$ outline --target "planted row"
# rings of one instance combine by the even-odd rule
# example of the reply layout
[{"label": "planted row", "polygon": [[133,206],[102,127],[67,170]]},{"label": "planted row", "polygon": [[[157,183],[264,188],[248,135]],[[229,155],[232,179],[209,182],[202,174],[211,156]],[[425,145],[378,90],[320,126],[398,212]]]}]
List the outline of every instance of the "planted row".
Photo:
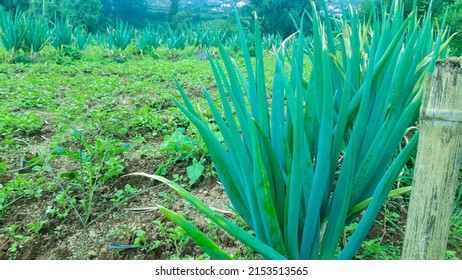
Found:
[{"label": "planted row", "polygon": [[[218,45],[218,41],[229,47],[234,47],[238,45],[238,37],[236,33],[225,30],[217,30],[209,26],[196,26],[190,25],[178,30],[174,30],[160,26],[148,26],[140,30],[136,30],[126,22],[117,21],[115,26],[107,28],[105,32],[92,35],[82,29],[74,27],[68,19],[55,17],[51,22],[43,17],[17,11],[0,13],[0,35],[2,46],[13,56],[21,51],[33,56],[39,52],[48,44],[60,51],[66,46],[73,46],[83,51],[88,45],[94,45],[109,50],[121,51],[127,48],[130,44],[134,43],[137,49],[142,53],[151,50],[155,50],[161,46],[171,50],[177,49],[181,50],[188,46],[193,46],[199,48],[207,48]],[[263,38],[263,45],[266,50],[281,45],[282,37],[278,35],[268,35]]]}]

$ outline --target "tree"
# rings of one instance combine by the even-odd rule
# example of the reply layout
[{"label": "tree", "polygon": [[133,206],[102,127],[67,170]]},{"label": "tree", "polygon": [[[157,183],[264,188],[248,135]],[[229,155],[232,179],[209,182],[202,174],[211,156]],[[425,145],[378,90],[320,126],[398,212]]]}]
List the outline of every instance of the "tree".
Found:
[{"label": "tree", "polygon": [[[457,0],[420,0],[416,1],[417,13],[420,15],[427,13],[429,9],[431,3],[431,11],[434,16],[444,13],[447,7],[457,2]],[[373,5],[377,11],[381,10],[382,6],[390,6],[394,0],[364,0],[360,6],[360,10],[363,15],[368,16]],[[406,15],[410,14],[413,10],[414,6],[414,0],[401,0],[404,10],[404,14]]]},{"label": "tree", "polygon": [[[272,34],[279,33],[285,37],[296,31],[296,27],[294,21],[298,24],[300,22],[302,15],[305,11],[311,11],[310,1],[306,0],[251,0],[250,2],[261,21],[262,32]],[[310,27],[309,21],[306,17],[305,24],[309,29]]]},{"label": "tree", "polygon": [[[447,19],[447,24],[450,29],[451,33],[456,33],[450,44],[451,48],[453,52],[453,55],[458,56],[462,56],[462,0],[457,1],[459,2],[453,4],[448,7],[447,12],[448,10]],[[441,23],[445,14],[442,12],[438,18],[438,22]]]},{"label": "tree", "polygon": [[170,0],[171,3],[168,15],[168,19],[170,24],[173,22],[174,18],[177,14],[179,9],[179,0]]},{"label": "tree", "polygon": [[0,6],[3,6],[4,9],[8,11],[8,10],[12,10],[19,9],[23,11],[27,10],[29,8],[30,0],[5,0],[0,2]]},{"label": "tree", "polygon": [[61,0],[61,14],[67,16],[73,24],[77,27],[83,27],[86,31],[91,32],[95,32],[98,30],[99,22],[101,14],[102,6],[100,0]]},{"label": "tree", "polygon": [[146,0],[101,0],[102,8],[102,14],[101,23],[106,24],[110,24],[114,23],[118,19],[124,21],[136,26],[143,26],[147,15],[148,5]]}]

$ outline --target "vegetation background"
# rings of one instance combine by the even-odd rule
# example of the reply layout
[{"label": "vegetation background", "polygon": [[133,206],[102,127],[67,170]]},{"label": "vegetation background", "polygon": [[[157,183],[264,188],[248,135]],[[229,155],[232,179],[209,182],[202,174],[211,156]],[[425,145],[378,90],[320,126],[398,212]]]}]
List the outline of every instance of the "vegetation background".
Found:
[{"label": "vegetation background", "polygon": [[[241,0],[119,0],[1,0],[0,5],[6,10],[12,10],[19,9],[35,15],[42,15],[53,21],[55,13],[60,17],[67,17],[77,27],[83,27],[87,32],[94,33],[104,30],[109,26],[114,25],[118,19],[125,21],[139,29],[151,24],[169,24],[173,29],[182,28],[187,25],[213,22],[214,25],[221,25],[235,30],[234,19],[231,15],[232,9],[226,9],[236,5]],[[299,22],[303,12],[310,9],[309,0],[248,0],[241,3],[247,4],[240,7],[242,18],[252,19],[252,14],[255,10],[261,20],[262,33],[280,34],[283,38],[293,33],[296,29],[293,22]],[[462,42],[462,0],[422,0],[418,2],[418,12],[422,14],[429,10],[430,3],[432,3],[431,10],[435,18],[441,20],[446,12],[448,13],[447,22],[452,32],[457,33],[452,43],[453,48],[460,54]],[[330,0],[332,9],[338,9],[341,3],[349,3],[358,8],[364,16],[368,16],[371,8],[380,9],[381,4],[389,5],[392,0],[356,0],[346,1]],[[405,13],[412,11],[413,0],[403,0]],[[306,30],[310,29],[310,23],[306,22]]]}]

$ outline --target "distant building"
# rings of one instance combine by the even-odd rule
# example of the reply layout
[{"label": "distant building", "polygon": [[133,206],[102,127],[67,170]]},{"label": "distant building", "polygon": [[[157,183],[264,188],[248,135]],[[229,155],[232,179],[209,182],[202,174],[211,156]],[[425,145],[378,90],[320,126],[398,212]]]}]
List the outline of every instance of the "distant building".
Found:
[{"label": "distant building", "polygon": [[245,2],[241,1],[237,3],[236,2],[236,7],[240,8],[241,7],[245,6],[247,4]]},{"label": "distant building", "polygon": [[[233,7],[237,7],[239,8],[249,4],[249,0],[179,0],[179,12],[183,11],[187,9],[202,13],[208,12],[229,14]],[[146,0],[151,10],[159,12],[159,11],[168,12],[171,4],[171,0]]]}]

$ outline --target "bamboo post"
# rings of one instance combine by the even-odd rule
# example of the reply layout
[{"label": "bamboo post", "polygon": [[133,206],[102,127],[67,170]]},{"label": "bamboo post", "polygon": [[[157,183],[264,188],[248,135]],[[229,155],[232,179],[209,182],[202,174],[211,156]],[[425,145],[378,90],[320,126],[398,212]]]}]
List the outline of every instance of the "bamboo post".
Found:
[{"label": "bamboo post", "polygon": [[451,58],[437,62],[434,72],[426,81],[422,106],[420,113],[420,134],[410,203],[409,207],[403,248],[402,259],[423,260],[431,260],[444,259],[448,238],[450,222],[453,212],[455,195],[458,184],[458,174],[460,166],[462,147],[462,58]]}]

